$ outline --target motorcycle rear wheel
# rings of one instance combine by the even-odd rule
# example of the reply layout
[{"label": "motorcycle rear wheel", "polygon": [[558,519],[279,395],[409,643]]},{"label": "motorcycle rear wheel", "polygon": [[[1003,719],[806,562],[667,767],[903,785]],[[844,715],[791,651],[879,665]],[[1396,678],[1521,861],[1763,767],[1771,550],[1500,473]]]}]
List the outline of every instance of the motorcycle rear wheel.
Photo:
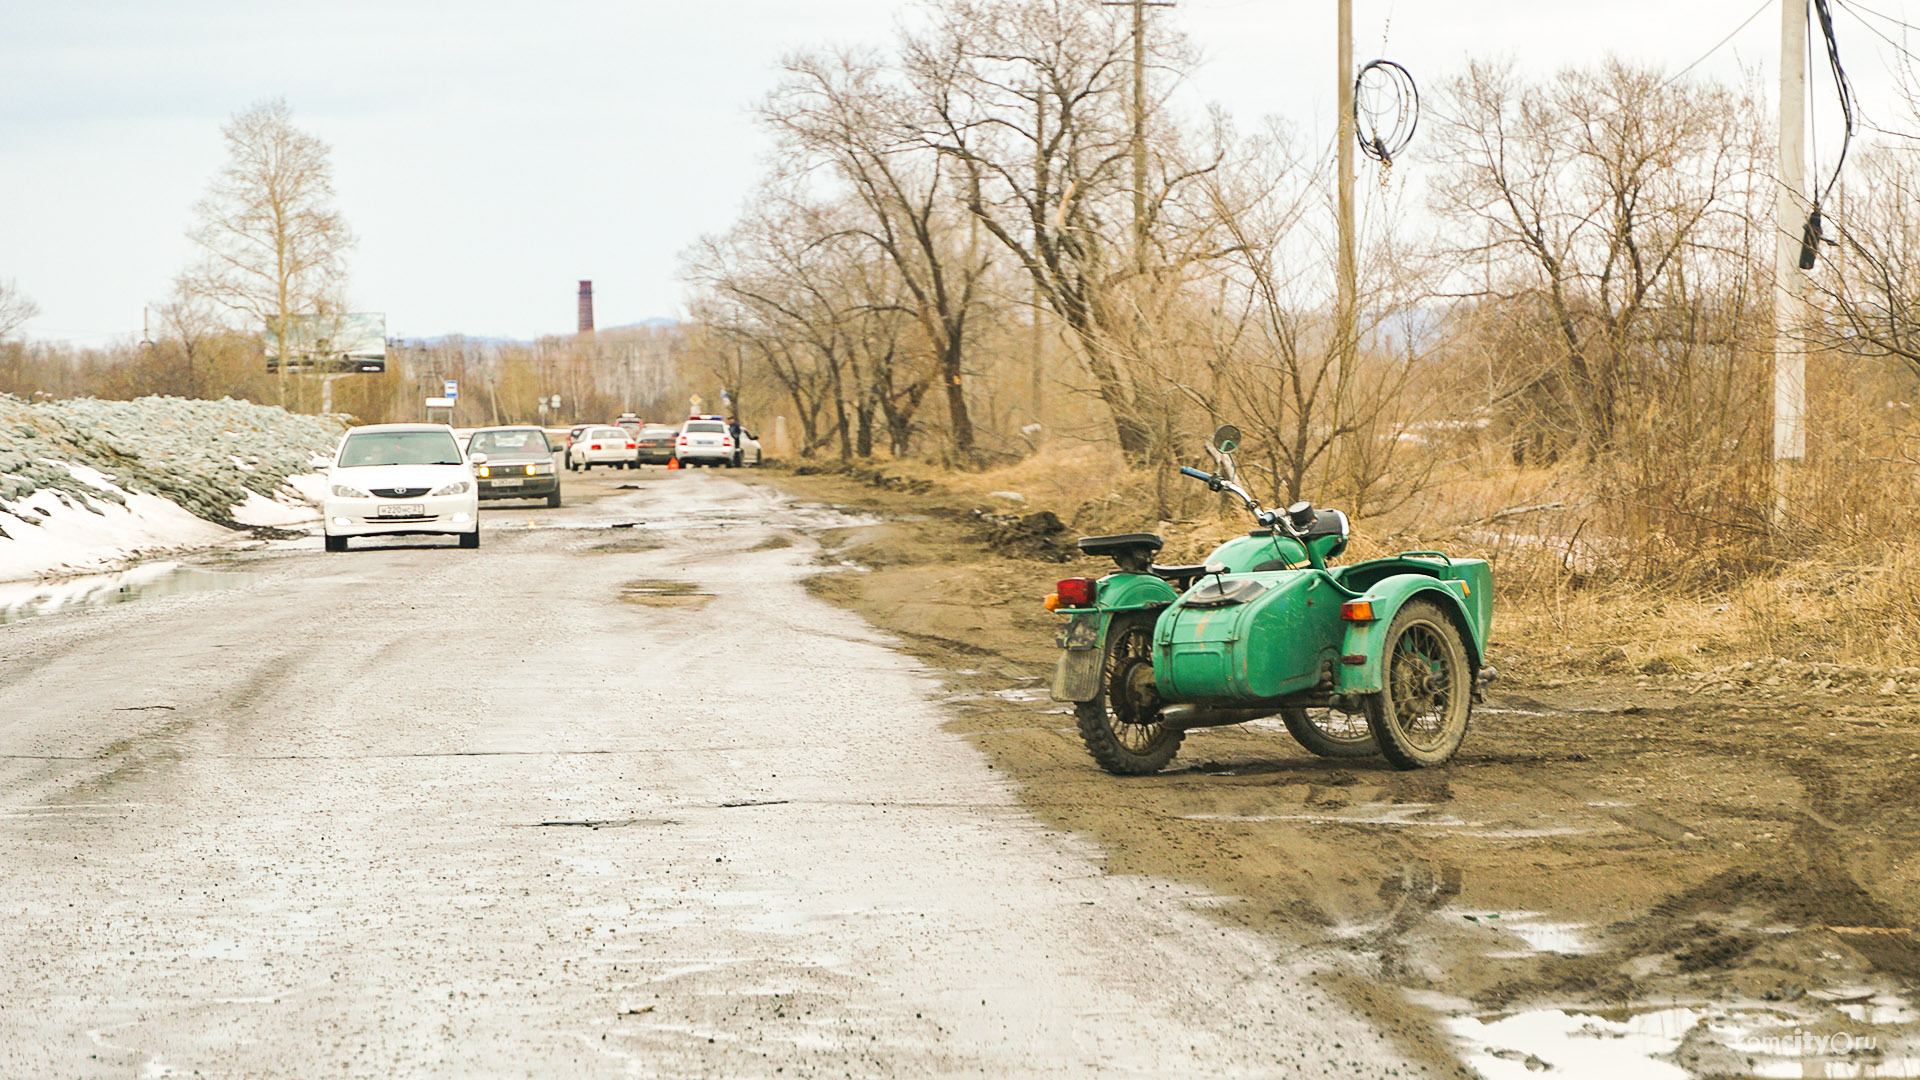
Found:
[{"label": "motorcycle rear wheel", "polygon": [[1109,628],[1102,662],[1100,688],[1094,700],[1075,704],[1079,731],[1090,754],[1103,769],[1117,775],[1148,775],[1165,767],[1177,753],[1186,731],[1160,717],[1161,702],[1153,687],[1151,660],[1153,616],[1121,616]]},{"label": "motorcycle rear wheel", "polygon": [[1429,601],[1412,600],[1397,613],[1387,632],[1383,691],[1365,697],[1367,720],[1383,756],[1396,768],[1406,770],[1445,764],[1457,751],[1465,735],[1471,712],[1471,673],[1466,649],[1458,628],[1441,609]]},{"label": "motorcycle rear wheel", "polygon": [[1378,743],[1365,716],[1345,714],[1330,708],[1290,708],[1281,711],[1281,717],[1294,739],[1310,753],[1327,758],[1353,758],[1374,756],[1380,752]]}]

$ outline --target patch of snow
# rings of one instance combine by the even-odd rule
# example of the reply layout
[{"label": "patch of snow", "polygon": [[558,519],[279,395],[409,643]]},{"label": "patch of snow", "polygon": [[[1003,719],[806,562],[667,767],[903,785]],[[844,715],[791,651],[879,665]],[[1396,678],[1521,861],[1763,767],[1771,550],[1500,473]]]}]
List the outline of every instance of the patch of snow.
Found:
[{"label": "patch of snow", "polygon": [[299,496],[317,508],[326,494],[328,484],[326,475],[322,472],[297,473],[289,477],[287,483]]},{"label": "patch of snow", "polygon": [[290,478],[289,484],[290,490],[284,491],[279,498],[269,499],[255,492],[249,492],[246,500],[233,508],[232,515],[235,521],[250,526],[283,527],[314,522],[318,518],[317,500],[308,498],[304,490],[295,481],[306,479],[306,475]]},{"label": "patch of snow", "polygon": [[125,505],[96,500],[90,510],[49,490],[39,490],[0,509],[0,527],[9,539],[0,542],[0,581],[27,579],[49,574],[95,572],[113,569],[148,553],[215,544],[232,537],[232,531],[201,519],[161,496],[121,490],[97,471],[85,466],[67,465],[78,479],[99,488],[123,493]]},{"label": "patch of snow", "polygon": [[1554,1009],[1525,1012],[1487,1022],[1471,1016],[1454,1018],[1449,1024],[1455,1035],[1468,1045],[1467,1064],[1489,1080],[1528,1080],[1550,1069],[1557,1076],[1610,1080],[1620,1077],[1687,1080],[1687,1070],[1657,1057],[1671,1054],[1703,1014],[1695,1010],[1678,1008],[1651,1012],[1620,1021]]}]

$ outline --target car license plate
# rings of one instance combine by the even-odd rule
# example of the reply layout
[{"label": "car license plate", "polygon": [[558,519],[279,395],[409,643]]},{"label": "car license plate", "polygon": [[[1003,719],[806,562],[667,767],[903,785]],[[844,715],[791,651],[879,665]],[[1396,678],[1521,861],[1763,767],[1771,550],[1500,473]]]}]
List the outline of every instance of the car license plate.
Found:
[{"label": "car license plate", "polygon": [[525,483],[523,478],[503,478],[492,480],[493,485],[499,487],[510,487],[521,486]]},{"label": "car license plate", "polygon": [[377,508],[376,517],[412,517],[425,516],[424,504],[382,504]]}]

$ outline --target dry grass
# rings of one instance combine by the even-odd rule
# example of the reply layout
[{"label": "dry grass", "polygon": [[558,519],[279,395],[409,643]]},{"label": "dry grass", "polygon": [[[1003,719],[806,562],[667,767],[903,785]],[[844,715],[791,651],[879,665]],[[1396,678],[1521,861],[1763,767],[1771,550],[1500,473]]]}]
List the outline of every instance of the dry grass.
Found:
[{"label": "dry grass", "polygon": [[[1488,468],[1482,463],[1438,476],[1423,498],[1388,518],[1357,521],[1348,561],[1426,547],[1492,563],[1498,595],[1494,630],[1498,664],[1541,678],[1607,673],[1684,674],[1762,658],[1885,669],[1912,664],[1920,653],[1920,542],[1861,539],[1862,533],[1897,531],[1883,498],[1874,529],[1830,530],[1826,545],[1789,551],[1765,537],[1678,536],[1657,532],[1626,539],[1624,522],[1565,473],[1545,468]],[[1182,519],[1150,521],[1156,477],[1126,467],[1117,452],[1093,447],[1054,448],[1007,467],[963,474],[912,461],[887,462],[884,473],[930,484],[995,509],[1051,510],[1081,534],[1149,529],[1165,536],[1164,562],[1200,561],[1215,546],[1248,528],[1246,515],[1193,483]],[[1504,511],[1555,504],[1559,508],[1502,516]]]}]

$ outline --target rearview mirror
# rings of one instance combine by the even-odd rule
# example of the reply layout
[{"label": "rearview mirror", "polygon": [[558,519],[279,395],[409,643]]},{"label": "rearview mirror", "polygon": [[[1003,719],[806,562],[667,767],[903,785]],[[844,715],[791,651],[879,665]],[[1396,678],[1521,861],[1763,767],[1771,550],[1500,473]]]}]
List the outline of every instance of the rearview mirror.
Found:
[{"label": "rearview mirror", "polygon": [[1232,453],[1240,444],[1242,436],[1240,429],[1233,425],[1229,424],[1220,426],[1213,434],[1211,444],[1222,453]]},{"label": "rearview mirror", "polygon": [[488,455],[484,453],[473,453],[470,458],[470,463],[477,466],[486,464],[488,460]]}]

